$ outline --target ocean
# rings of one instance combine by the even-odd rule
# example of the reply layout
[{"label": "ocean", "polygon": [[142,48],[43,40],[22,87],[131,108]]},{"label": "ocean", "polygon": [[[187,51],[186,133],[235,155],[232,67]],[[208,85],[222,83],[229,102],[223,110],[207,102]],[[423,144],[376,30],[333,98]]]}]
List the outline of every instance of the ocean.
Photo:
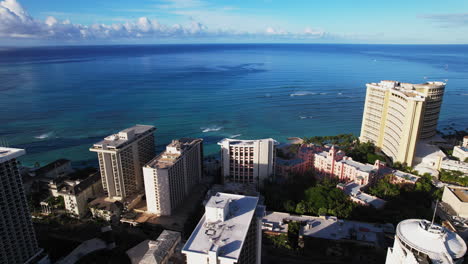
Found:
[{"label": "ocean", "polygon": [[73,46],[67,47],[0,48],[0,142],[11,147],[25,148],[28,154],[19,159],[23,164],[30,166],[38,162],[42,165],[59,158],[69,158],[78,166],[96,164],[97,156],[88,150],[91,145],[106,136],[135,124],[147,124],[156,126],[156,142],[159,152],[173,139],[183,137],[202,137],[205,141],[205,154],[213,154],[218,152],[217,140],[227,137],[243,139],[272,138],[284,143],[288,137],[296,137],[350,133],[359,135],[366,89],[365,84],[382,80],[396,80],[405,82],[446,81],[447,85],[439,123],[439,130],[468,129],[468,45],[362,45],[308,44],[208,44],[202,45]]}]

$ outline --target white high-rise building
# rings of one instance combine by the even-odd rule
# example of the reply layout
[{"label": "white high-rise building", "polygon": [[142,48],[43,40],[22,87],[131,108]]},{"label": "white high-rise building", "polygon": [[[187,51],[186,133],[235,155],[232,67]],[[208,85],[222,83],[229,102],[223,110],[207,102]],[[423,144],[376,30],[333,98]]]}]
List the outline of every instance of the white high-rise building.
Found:
[{"label": "white high-rise building", "polygon": [[224,180],[229,181],[243,183],[250,183],[262,186],[265,179],[274,176],[276,156],[275,147],[277,143],[274,139],[246,140],[229,139],[225,138],[217,144],[221,146],[222,169]]},{"label": "white high-rise building", "polygon": [[188,240],[182,249],[182,253],[186,255],[188,264],[261,264],[261,222],[264,215],[264,207],[258,204],[258,197],[254,197],[239,195],[222,193],[218,193],[214,196],[212,196],[205,206],[205,213]]},{"label": "white high-rise building", "polygon": [[0,147],[0,240],[0,263],[33,263],[33,260],[40,255],[42,251],[38,246],[34,229],[32,224],[31,217],[23,187],[22,180],[18,170],[16,158],[25,154],[25,150],[21,149],[8,148]]},{"label": "white high-rise building", "polygon": [[412,219],[402,221],[398,224],[393,248],[389,248],[387,253],[386,264],[414,264],[421,263],[458,264],[463,263],[463,258],[467,249],[465,242],[458,234],[438,225],[432,224],[428,220]]},{"label": "white high-rise building", "polygon": [[191,187],[200,182],[202,176],[203,156],[203,139],[182,138],[178,140],[173,140],[171,144],[167,145],[166,150],[145,165],[143,169],[147,207],[147,212],[161,215],[171,215],[174,209],[182,203],[191,190]]},{"label": "white high-rise building", "polygon": [[123,130],[116,134],[108,136],[103,140],[93,145],[90,151],[98,153],[99,163],[103,187],[109,198],[117,200],[122,200],[129,196],[137,193],[143,189],[143,184],[142,167],[155,156],[155,144],[154,135],[155,127],[146,125],[137,125]]}]

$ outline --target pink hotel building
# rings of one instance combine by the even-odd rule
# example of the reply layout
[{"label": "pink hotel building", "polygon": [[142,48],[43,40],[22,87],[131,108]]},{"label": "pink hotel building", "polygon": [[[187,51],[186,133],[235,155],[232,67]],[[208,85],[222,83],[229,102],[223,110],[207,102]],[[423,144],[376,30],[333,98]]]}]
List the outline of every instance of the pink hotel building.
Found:
[{"label": "pink hotel building", "polygon": [[344,152],[332,146],[330,150],[317,153],[314,156],[314,169],[318,176],[322,178],[327,177],[336,177],[342,182],[354,182],[360,185],[366,185],[372,181],[384,164],[378,161],[374,165],[357,162],[346,156]]}]

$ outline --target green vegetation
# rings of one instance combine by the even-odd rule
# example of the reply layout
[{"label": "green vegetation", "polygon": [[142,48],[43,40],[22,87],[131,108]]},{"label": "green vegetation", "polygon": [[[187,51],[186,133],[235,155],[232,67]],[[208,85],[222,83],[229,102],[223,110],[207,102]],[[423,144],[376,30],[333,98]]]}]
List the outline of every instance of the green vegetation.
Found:
[{"label": "green vegetation", "polygon": [[394,162],[392,167],[397,170],[398,170],[409,173],[416,175],[419,175],[419,172],[411,167],[410,166],[406,166],[406,163]]},{"label": "green vegetation", "polygon": [[468,177],[464,177],[464,173],[459,171],[454,171],[441,169],[439,176],[439,180],[450,183],[460,185],[466,187],[468,186]]},{"label": "green vegetation", "polygon": [[296,204],[303,199],[305,190],[310,187],[315,186],[315,178],[313,172],[309,171],[303,175],[297,174],[293,174],[284,182],[279,183],[266,181],[263,188],[262,193],[265,197],[265,204],[268,210],[295,213]]},{"label": "green vegetation", "polygon": [[354,146],[354,147],[347,151],[346,150],[346,155],[352,158],[357,161],[364,163],[367,163],[374,164],[376,160],[384,161],[385,163],[385,157],[377,154],[376,155],[375,150],[376,148],[374,144],[369,142],[363,143],[361,143],[357,142]]},{"label": "green vegetation", "polygon": [[287,233],[288,241],[289,245],[294,249],[298,249],[299,245],[299,233],[301,225],[299,222],[292,221],[288,223],[288,235]]},{"label": "green vegetation", "polygon": [[466,158],[465,158],[464,162],[467,162],[468,164],[468,157]]},{"label": "green vegetation", "polygon": [[289,180],[282,184],[276,183],[266,183],[263,193],[265,194],[265,204],[269,210],[278,211],[284,211],[297,214],[324,215],[332,215],[341,218],[346,218],[350,216],[354,205],[349,199],[341,190],[336,188],[337,182],[326,179],[318,184],[316,184],[312,173],[304,175],[293,175]]},{"label": "green vegetation", "polygon": [[400,188],[397,184],[392,184],[392,181],[395,176],[391,175],[386,175],[384,178],[379,180],[373,187],[369,188],[369,194],[385,199],[392,198],[398,196],[400,193]]},{"label": "green vegetation", "polygon": [[289,250],[293,249],[292,248],[290,244],[288,239],[288,235],[284,234],[279,234],[281,235],[267,235],[267,237],[272,243],[276,248],[281,248]]},{"label": "green vegetation", "polygon": [[292,144],[290,145],[282,148],[278,148],[276,151],[276,156],[283,159],[290,159],[297,155],[297,153],[300,147],[300,144]]},{"label": "green vegetation", "polygon": [[329,144],[338,145],[346,154],[348,156],[359,162],[374,164],[376,160],[385,161],[385,157],[381,155],[375,154],[375,145],[369,142],[367,143],[360,143],[357,137],[351,134],[340,134],[335,136],[319,136],[307,138],[303,138],[305,143],[312,143],[318,145],[322,145]]},{"label": "green vegetation", "polygon": [[318,145],[330,144],[337,145],[341,146],[345,148],[351,147],[358,139],[354,135],[350,134],[338,134],[340,135],[332,136],[325,136],[305,137],[303,138],[304,142],[308,144],[311,143]]},{"label": "green vegetation", "polygon": [[299,214],[324,215],[332,215],[341,218],[348,218],[351,214],[354,205],[344,193],[341,189],[336,188],[336,182],[325,180],[316,186],[309,188],[305,192],[304,199],[297,204],[295,212]]},{"label": "green vegetation", "polygon": [[60,196],[56,197],[50,196],[49,198],[44,201],[47,202],[51,208],[60,209],[64,209],[65,207],[64,199],[63,196]]},{"label": "green vegetation", "polygon": [[431,176],[426,174],[421,177],[415,185],[403,184],[391,184],[391,178],[387,176],[377,182],[375,186],[370,188],[369,192],[378,197],[386,199],[387,202],[384,208],[380,210],[370,207],[358,206],[353,210],[351,218],[360,221],[376,222],[397,224],[404,219],[417,218],[431,219],[432,215],[432,211],[431,206],[433,201],[441,198],[442,193],[442,189],[438,189],[431,184]]}]

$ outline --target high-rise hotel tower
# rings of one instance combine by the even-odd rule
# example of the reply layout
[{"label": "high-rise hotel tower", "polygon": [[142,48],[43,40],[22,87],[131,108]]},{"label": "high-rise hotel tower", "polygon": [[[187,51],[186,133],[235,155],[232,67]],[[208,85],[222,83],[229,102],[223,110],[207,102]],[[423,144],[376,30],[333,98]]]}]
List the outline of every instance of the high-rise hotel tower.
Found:
[{"label": "high-rise hotel tower", "polygon": [[34,259],[43,251],[38,246],[26,198],[23,187],[22,180],[19,174],[16,158],[26,153],[23,149],[17,149],[0,147],[0,240],[0,263],[35,263]]},{"label": "high-rise hotel tower", "polygon": [[165,151],[146,164],[143,169],[147,207],[148,212],[160,215],[171,215],[174,209],[181,205],[195,184],[199,183],[202,177],[203,155],[203,139],[182,138],[178,140],[174,140],[167,146]]},{"label": "high-rise hotel tower", "polygon": [[225,180],[233,182],[254,184],[258,186],[262,186],[264,180],[274,175],[275,171],[276,153],[275,148],[277,143],[274,139],[246,140],[229,139],[225,138],[217,144],[221,146],[221,153],[222,171],[224,179]]},{"label": "high-rise hotel tower", "polygon": [[420,84],[401,83],[396,81],[382,81],[379,83],[373,83],[367,84],[367,91],[360,137],[361,142],[372,142],[394,161],[405,163],[409,166],[412,166],[417,142],[420,139],[429,139],[435,135],[443,96],[445,88],[445,83],[439,82],[431,82]]},{"label": "high-rise hotel tower", "polygon": [[143,189],[143,184],[142,167],[155,156],[155,144],[154,135],[155,127],[146,125],[137,125],[121,131],[117,134],[111,135],[107,137],[103,140],[93,145],[90,151],[98,153],[98,157],[103,187],[109,198],[117,200],[121,200],[138,192]]}]

